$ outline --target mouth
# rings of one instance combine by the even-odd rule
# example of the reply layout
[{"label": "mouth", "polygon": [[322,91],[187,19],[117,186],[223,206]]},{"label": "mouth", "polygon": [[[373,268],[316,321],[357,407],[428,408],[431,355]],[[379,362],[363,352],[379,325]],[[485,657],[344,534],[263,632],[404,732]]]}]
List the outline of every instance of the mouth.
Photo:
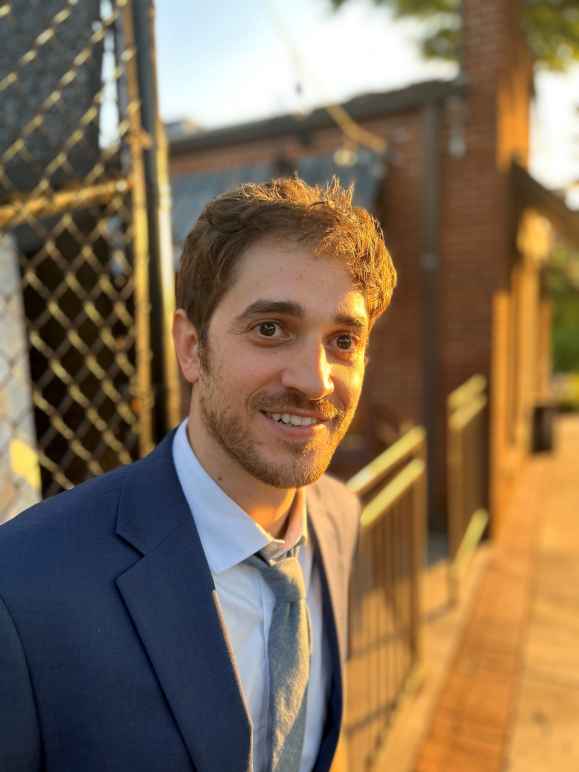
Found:
[{"label": "mouth", "polygon": [[290,433],[297,436],[309,436],[323,428],[330,422],[326,419],[317,416],[309,415],[301,415],[294,413],[280,413],[264,411],[260,411],[267,420],[281,429],[285,433]]}]

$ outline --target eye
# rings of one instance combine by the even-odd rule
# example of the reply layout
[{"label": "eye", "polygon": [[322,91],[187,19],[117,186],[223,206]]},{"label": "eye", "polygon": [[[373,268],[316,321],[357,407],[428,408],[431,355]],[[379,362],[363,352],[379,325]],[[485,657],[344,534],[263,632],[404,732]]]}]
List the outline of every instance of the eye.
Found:
[{"label": "eye", "polygon": [[334,346],[338,351],[342,358],[354,359],[364,352],[365,346],[365,337],[347,332],[343,332],[336,335],[334,339]]},{"label": "eye", "polygon": [[253,340],[258,344],[276,346],[287,342],[292,339],[291,330],[288,329],[286,323],[275,320],[262,320],[251,325],[250,330]]},{"label": "eye", "polygon": [[270,338],[275,336],[276,333],[279,329],[279,324],[275,322],[269,321],[259,323],[256,328],[261,336]]},{"label": "eye", "polygon": [[355,345],[355,341],[352,335],[346,334],[340,334],[336,339],[336,343],[338,347],[342,350],[351,350]]}]

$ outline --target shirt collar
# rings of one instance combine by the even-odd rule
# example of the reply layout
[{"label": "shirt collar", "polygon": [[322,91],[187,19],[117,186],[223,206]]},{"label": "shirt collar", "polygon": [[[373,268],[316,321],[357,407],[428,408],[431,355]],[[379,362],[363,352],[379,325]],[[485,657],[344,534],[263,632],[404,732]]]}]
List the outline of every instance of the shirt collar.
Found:
[{"label": "shirt collar", "polygon": [[296,492],[288,518],[285,536],[281,539],[272,537],[264,531],[268,537],[268,543],[260,552],[261,556],[270,564],[274,563],[290,554],[297,554],[297,550],[307,541],[307,514],[305,490],[299,487]]},{"label": "shirt collar", "polygon": [[276,540],[258,524],[237,504],[224,491],[209,475],[202,466],[191,448],[187,434],[187,419],[177,429],[173,442],[173,458],[178,478],[193,516],[211,572],[218,574],[242,562],[252,555],[260,552],[267,561],[271,563],[286,555],[287,551],[299,548],[307,540],[307,512],[305,489],[298,489],[289,515],[285,538]]}]

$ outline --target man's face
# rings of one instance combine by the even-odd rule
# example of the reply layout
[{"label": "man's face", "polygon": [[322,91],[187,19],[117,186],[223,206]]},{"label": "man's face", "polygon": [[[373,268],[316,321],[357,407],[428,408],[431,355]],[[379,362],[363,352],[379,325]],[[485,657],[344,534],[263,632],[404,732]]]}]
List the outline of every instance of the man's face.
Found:
[{"label": "man's face", "polygon": [[233,283],[212,314],[205,349],[190,380],[194,383],[189,431],[196,450],[209,472],[219,481],[231,474],[279,488],[293,488],[311,483],[323,474],[354,416],[362,388],[369,324],[364,295],[354,287],[350,275],[339,261],[316,256],[304,245],[265,239],[250,247],[239,261]]}]

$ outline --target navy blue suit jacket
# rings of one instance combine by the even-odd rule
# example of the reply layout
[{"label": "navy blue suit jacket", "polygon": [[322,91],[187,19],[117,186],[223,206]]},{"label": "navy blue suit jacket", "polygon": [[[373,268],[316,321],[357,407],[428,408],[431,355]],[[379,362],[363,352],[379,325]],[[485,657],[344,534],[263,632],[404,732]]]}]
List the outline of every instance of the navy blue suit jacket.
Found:
[{"label": "navy blue suit jacket", "polygon": [[[249,772],[251,729],[216,599],[214,584],[191,514],[179,484],[171,457],[172,433],[147,458],[86,483],[35,506],[0,528],[0,772]],[[342,670],[346,647],[348,584],[359,519],[359,503],[339,482],[323,477],[308,493],[309,518],[322,571],[324,610],[333,662],[332,688],[326,726],[315,771],[329,770],[340,730],[342,714]]]}]

